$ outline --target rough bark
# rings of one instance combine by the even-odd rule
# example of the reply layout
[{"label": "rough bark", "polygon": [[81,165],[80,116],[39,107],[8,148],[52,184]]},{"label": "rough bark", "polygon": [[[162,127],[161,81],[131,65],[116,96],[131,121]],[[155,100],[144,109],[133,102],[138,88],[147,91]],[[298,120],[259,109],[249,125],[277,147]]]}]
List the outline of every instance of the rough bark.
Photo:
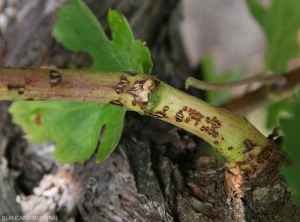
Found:
[{"label": "rough bark", "polygon": [[[245,213],[246,221],[298,221],[299,211],[291,202],[291,194],[281,177],[278,168],[285,159],[279,150],[271,148],[271,155],[267,152],[265,156],[270,163],[260,175],[261,180],[252,180],[246,181],[249,189],[243,198],[233,195],[230,200],[227,184],[231,174],[224,166],[224,162],[208,155],[204,155],[205,143],[200,139],[166,123],[157,120],[131,113],[127,113],[122,139],[113,154],[102,163],[96,164],[93,157],[84,164],[62,165],[53,160],[53,143],[38,146],[29,144],[22,138],[22,131],[10,122],[10,117],[7,112],[8,102],[0,102],[1,159],[0,178],[0,216],[33,215],[57,215],[60,221],[241,221]],[[180,89],[184,88],[184,79],[197,71],[189,69],[182,48],[179,33],[176,25],[180,18],[180,5],[178,1],[170,0],[155,1],[151,0],[136,1],[130,0],[97,1],[86,0],[86,2],[109,33],[106,23],[106,13],[109,8],[115,9],[127,16],[135,37],[146,41],[151,51],[154,64],[153,73],[158,74],[159,78]],[[36,67],[53,65],[60,68],[72,64],[78,67],[87,66],[92,62],[89,56],[84,53],[72,53],[66,50],[51,37],[51,29],[56,17],[56,9],[49,7],[55,3],[60,3],[65,1],[44,0],[36,1],[32,0],[29,7],[27,1],[6,0],[1,10],[9,7],[9,2],[15,2],[15,7],[22,9],[23,14],[17,11],[16,16],[11,18],[6,28],[1,31],[1,66]]]}]

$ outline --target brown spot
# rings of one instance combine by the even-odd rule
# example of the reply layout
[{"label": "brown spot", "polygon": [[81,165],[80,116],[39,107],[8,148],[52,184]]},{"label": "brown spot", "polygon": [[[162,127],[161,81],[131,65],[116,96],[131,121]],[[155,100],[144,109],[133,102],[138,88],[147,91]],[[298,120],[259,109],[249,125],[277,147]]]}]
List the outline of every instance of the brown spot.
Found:
[{"label": "brown spot", "polygon": [[113,100],[109,102],[110,104],[119,106],[123,106],[123,104],[118,100]]},{"label": "brown spot", "polygon": [[212,128],[208,131],[208,135],[212,135],[213,138],[216,138],[218,136],[218,132],[215,131],[214,128]]},{"label": "brown spot", "polygon": [[120,81],[116,84],[115,89],[116,93],[120,94],[120,93],[124,92],[124,88],[128,86],[130,83],[125,76],[120,76]]},{"label": "brown spot", "polygon": [[232,147],[228,147],[228,150],[232,150],[234,148]]},{"label": "brown spot", "polygon": [[198,122],[196,122],[195,121],[194,126],[197,126],[198,124]]},{"label": "brown spot", "polygon": [[21,94],[23,94],[25,92],[25,88],[21,87],[18,89],[18,93]]},{"label": "brown spot", "polygon": [[166,117],[165,113],[159,111],[154,113],[153,112],[153,116],[156,118],[162,118]]},{"label": "brown spot", "polygon": [[52,79],[48,82],[52,85],[55,85],[59,83],[59,79]]},{"label": "brown spot", "polygon": [[149,111],[144,111],[144,114],[155,118],[162,118],[166,117],[165,113],[159,111],[155,112]]},{"label": "brown spot", "polygon": [[210,117],[208,115],[205,119],[206,123],[208,123],[209,125],[210,121]]},{"label": "brown spot", "polygon": [[188,107],[186,106],[184,106],[183,109],[185,111],[187,111]]},{"label": "brown spot", "polygon": [[120,83],[124,86],[126,86],[130,84],[130,83],[125,76],[121,76],[120,79]]},{"label": "brown spot", "polygon": [[63,81],[62,80],[62,79],[60,74],[56,71],[50,71],[50,78],[49,82],[51,86],[55,86]]},{"label": "brown spot", "polygon": [[50,75],[53,79],[54,78],[60,77],[60,74],[56,71],[50,71]]},{"label": "brown spot", "polygon": [[[177,122],[182,122],[184,117],[182,113],[182,110],[180,110],[179,112],[176,113],[176,120]],[[181,112],[180,112],[181,111]]]},{"label": "brown spot", "polygon": [[185,120],[186,124],[187,123],[191,120],[190,119],[188,116]]},{"label": "brown spot", "polygon": [[164,106],[163,111],[164,112],[168,111],[169,110],[169,106]]},{"label": "brown spot", "polygon": [[217,144],[215,145],[219,144],[218,141],[214,141],[214,144]]},{"label": "brown spot", "polygon": [[115,89],[115,90],[117,93],[118,94],[122,93],[122,90],[118,89]]},{"label": "brown spot", "polygon": [[203,126],[199,129],[202,131],[205,131],[205,126]]},{"label": "brown spot", "polygon": [[211,122],[213,127],[214,126],[215,128],[219,128],[221,126],[221,122],[215,117],[214,116]]},{"label": "brown spot", "polygon": [[119,90],[123,89],[123,84],[119,83],[116,85],[116,89],[121,89]]},{"label": "brown spot", "polygon": [[41,116],[39,115],[37,115],[34,120],[34,122],[36,125],[40,125],[41,123]]},{"label": "brown spot", "polygon": [[136,76],[137,74],[137,72],[131,71],[123,71],[126,73],[132,76]]}]

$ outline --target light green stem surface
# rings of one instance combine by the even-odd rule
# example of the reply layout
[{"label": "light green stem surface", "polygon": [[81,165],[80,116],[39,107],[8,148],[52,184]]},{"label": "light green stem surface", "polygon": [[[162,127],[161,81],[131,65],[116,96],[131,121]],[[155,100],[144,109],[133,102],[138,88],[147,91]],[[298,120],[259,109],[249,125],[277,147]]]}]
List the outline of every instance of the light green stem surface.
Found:
[{"label": "light green stem surface", "polygon": [[246,151],[246,141],[263,148],[267,146],[269,142],[267,138],[263,135],[250,123],[246,119],[224,109],[213,106],[203,101],[171,87],[153,76],[141,74],[122,72],[99,72],[72,70],[50,69],[42,69],[0,68],[0,100],[40,100],[86,102],[110,104],[123,106],[130,110],[154,117],[170,123],[188,131],[202,138],[212,145],[221,154],[230,162],[244,162],[244,154]]}]

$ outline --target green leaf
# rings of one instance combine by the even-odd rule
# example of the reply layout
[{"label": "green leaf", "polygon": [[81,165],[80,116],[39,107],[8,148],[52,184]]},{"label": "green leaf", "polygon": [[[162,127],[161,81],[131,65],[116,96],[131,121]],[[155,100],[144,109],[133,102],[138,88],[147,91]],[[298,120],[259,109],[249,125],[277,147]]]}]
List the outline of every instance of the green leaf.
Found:
[{"label": "green leaf", "polygon": [[287,155],[293,162],[292,165],[284,166],[282,170],[284,178],[285,178],[289,185],[292,189],[295,203],[300,207],[300,180],[299,176],[300,170],[300,139],[299,135],[300,129],[300,89],[298,93],[298,98],[295,97],[294,101],[291,105],[291,118],[286,118],[280,119],[280,125],[283,132],[285,136],[285,141],[283,146],[283,150]]},{"label": "green leaf", "polygon": [[266,60],[266,69],[273,71],[276,73],[284,73],[287,69],[287,61],[292,58],[299,56],[299,47],[297,43],[297,34],[300,27],[300,0],[293,0],[283,1],[277,0],[272,2],[269,8],[265,9],[255,0],[247,0],[250,9],[253,15],[258,21],[265,32],[268,44],[268,50]]},{"label": "green leaf", "polygon": [[291,112],[290,101],[289,103],[288,99],[284,98],[272,104],[267,107],[267,128],[272,129],[270,128],[278,127],[279,125],[279,117],[281,117],[285,114],[289,114],[287,113]]},{"label": "green leaf", "polygon": [[[16,102],[10,107],[10,111],[13,115],[13,121],[22,127],[31,142],[56,141],[55,157],[62,162],[83,162],[93,154],[98,147],[97,162],[100,162],[110,154],[117,144],[122,132],[125,109],[121,107],[97,104],[57,102]],[[108,19],[113,38],[110,42],[98,21],[87,7],[80,0],[70,0],[70,4],[61,7],[58,14],[59,18],[53,29],[53,34],[55,38],[71,51],[84,51],[90,54],[93,59],[93,63],[89,70],[110,71],[134,71],[149,74],[152,68],[152,64],[149,51],[143,42],[134,40],[126,18],[116,11],[110,10],[108,14]],[[98,148],[99,136],[103,128],[104,137],[102,136],[100,145]],[[40,124],[36,123],[40,118]]]}]

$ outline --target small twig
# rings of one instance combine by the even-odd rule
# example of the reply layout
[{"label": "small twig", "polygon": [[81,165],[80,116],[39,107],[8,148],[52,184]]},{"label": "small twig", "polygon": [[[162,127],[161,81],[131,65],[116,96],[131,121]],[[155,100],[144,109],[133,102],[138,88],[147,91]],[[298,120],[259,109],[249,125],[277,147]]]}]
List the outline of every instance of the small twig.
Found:
[{"label": "small twig", "polygon": [[241,115],[245,115],[249,111],[254,109],[257,107],[271,103],[276,101],[280,97],[276,96],[270,96],[271,94],[275,95],[279,95],[284,96],[288,96],[296,87],[300,85],[300,67],[283,74],[280,76],[285,78],[287,82],[281,88],[267,87],[264,85],[254,91],[248,93],[239,98],[233,100],[227,103],[222,106],[224,108],[232,111]]},{"label": "small twig", "polygon": [[222,83],[212,83],[199,80],[196,79],[191,77],[188,77],[185,83],[185,87],[187,90],[189,86],[195,87],[195,88],[203,90],[221,90],[228,89],[241,86],[244,85],[249,85],[254,83],[271,84],[275,84],[281,87],[288,83],[286,77],[282,76],[266,76],[260,77],[254,76],[256,77],[251,77],[242,79],[237,81]]}]

